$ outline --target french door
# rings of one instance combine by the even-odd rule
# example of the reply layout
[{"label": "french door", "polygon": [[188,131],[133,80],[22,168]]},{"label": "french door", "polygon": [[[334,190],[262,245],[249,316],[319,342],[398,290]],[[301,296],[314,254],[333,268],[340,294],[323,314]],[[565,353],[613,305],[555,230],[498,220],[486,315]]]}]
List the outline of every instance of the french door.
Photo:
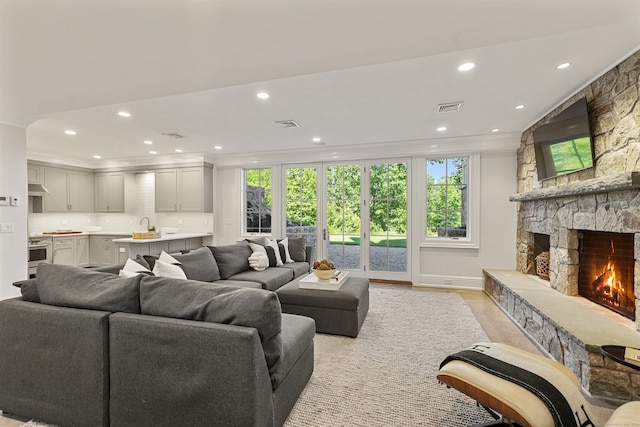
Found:
[{"label": "french door", "polygon": [[409,257],[408,248],[408,215],[409,209],[408,190],[409,180],[408,161],[398,160],[383,161],[351,162],[345,163],[323,163],[288,167],[284,168],[285,186],[286,231],[289,236],[304,235],[308,244],[314,248],[313,259],[329,259],[338,268],[359,276],[391,280],[410,280],[408,264]]}]

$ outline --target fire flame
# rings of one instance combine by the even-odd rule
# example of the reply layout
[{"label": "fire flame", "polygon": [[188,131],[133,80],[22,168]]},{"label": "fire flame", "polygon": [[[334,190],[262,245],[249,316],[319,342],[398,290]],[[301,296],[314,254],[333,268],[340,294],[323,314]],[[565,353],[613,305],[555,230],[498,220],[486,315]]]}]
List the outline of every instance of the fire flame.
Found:
[{"label": "fire flame", "polygon": [[593,282],[595,286],[595,293],[603,299],[617,307],[619,307],[625,293],[625,289],[622,285],[621,281],[616,274],[615,266],[610,257],[615,253],[613,242],[611,240],[611,252],[608,258],[608,262],[602,271]]}]

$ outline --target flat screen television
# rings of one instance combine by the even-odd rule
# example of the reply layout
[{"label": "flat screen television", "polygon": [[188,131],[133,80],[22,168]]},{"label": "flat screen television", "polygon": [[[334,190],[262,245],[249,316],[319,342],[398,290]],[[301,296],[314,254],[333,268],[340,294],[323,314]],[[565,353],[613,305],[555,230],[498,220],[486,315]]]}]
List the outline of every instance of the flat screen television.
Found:
[{"label": "flat screen television", "polygon": [[538,179],[542,180],[590,168],[594,166],[594,157],[593,142],[591,133],[586,98],[581,98],[544,124],[534,130],[533,135]]}]

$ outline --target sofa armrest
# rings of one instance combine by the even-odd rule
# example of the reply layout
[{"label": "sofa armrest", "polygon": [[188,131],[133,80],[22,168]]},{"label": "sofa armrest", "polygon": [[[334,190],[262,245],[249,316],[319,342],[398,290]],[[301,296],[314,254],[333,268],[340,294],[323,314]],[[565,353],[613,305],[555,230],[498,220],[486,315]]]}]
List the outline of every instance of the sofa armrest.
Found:
[{"label": "sofa armrest", "polygon": [[20,298],[0,301],[0,410],[28,418],[33,418],[52,424],[68,426],[109,426],[108,409],[109,385],[108,380],[108,312],[60,307],[24,301]]},{"label": "sofa armrest", "polygon": [[313,264],[312,255],[313,247],[311,246],[305,246],[305,260],[311,267]]},{"label": "sofa armrest", "polygon": [[257,330],[253,328],[145,315],[117,313],[110,317],[111,425],[132,426],[181,425],[252,426],[273,426],[273,398],[270,378]]}]

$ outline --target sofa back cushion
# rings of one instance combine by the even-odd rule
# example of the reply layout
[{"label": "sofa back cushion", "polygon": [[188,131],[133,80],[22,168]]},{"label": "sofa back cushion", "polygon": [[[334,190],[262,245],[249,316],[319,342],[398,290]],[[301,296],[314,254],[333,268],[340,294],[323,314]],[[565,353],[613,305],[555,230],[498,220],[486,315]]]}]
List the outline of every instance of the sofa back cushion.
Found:
[{"label": "sofa back cushion", "polygon": [[210,322],[255,328],[258,332],[269,371],[274,372],[280,360],[282,351],[281,326],[281,306],[276,293],[259,289],[241,288],[186,280],[146,276],[142,278],[140,286],[140,301],[142,314]]},{"label": "sofa back cushion", "polygon": [[306,256],[305,237],[298,237],[296,238],[288,238],[288,248],[291,259],[295,262],[302,262],[306,261]]},{"label": "sofa back cushion", "polygon": [[38,265],[36,275],[37,290],[41,302],[50,305],[116,312],[140,313],[139,296],[139,288],[142,275],[126,278],[109,273],[97,272],[81,268],[63,265],[42,263]]},{"label": "sofa back cushion", "polygon": [[35,278],[33,279],[28,279],[12,283],[14,284],[12,285],[20,288],[20,289],[23,300],[26,301],[40,303],[40,298],[37,289],[37,282]]},{"label": "sofa back cushion", "polygon": [[172,257],[182,264],[181,265],[188,279],[206,282],[211,282],[222,279],[215,259],[211,250],[207,247],[201,247],[184,254],[176,254]]},{"label": "sofa back cushion", "polygon": [[209,247],[214,256],[218,266],[221,278],[225,280],[236,274],[250,269],[248,258],[253,254],[248,242],[243,241],[231,245],[215,246]]}]

